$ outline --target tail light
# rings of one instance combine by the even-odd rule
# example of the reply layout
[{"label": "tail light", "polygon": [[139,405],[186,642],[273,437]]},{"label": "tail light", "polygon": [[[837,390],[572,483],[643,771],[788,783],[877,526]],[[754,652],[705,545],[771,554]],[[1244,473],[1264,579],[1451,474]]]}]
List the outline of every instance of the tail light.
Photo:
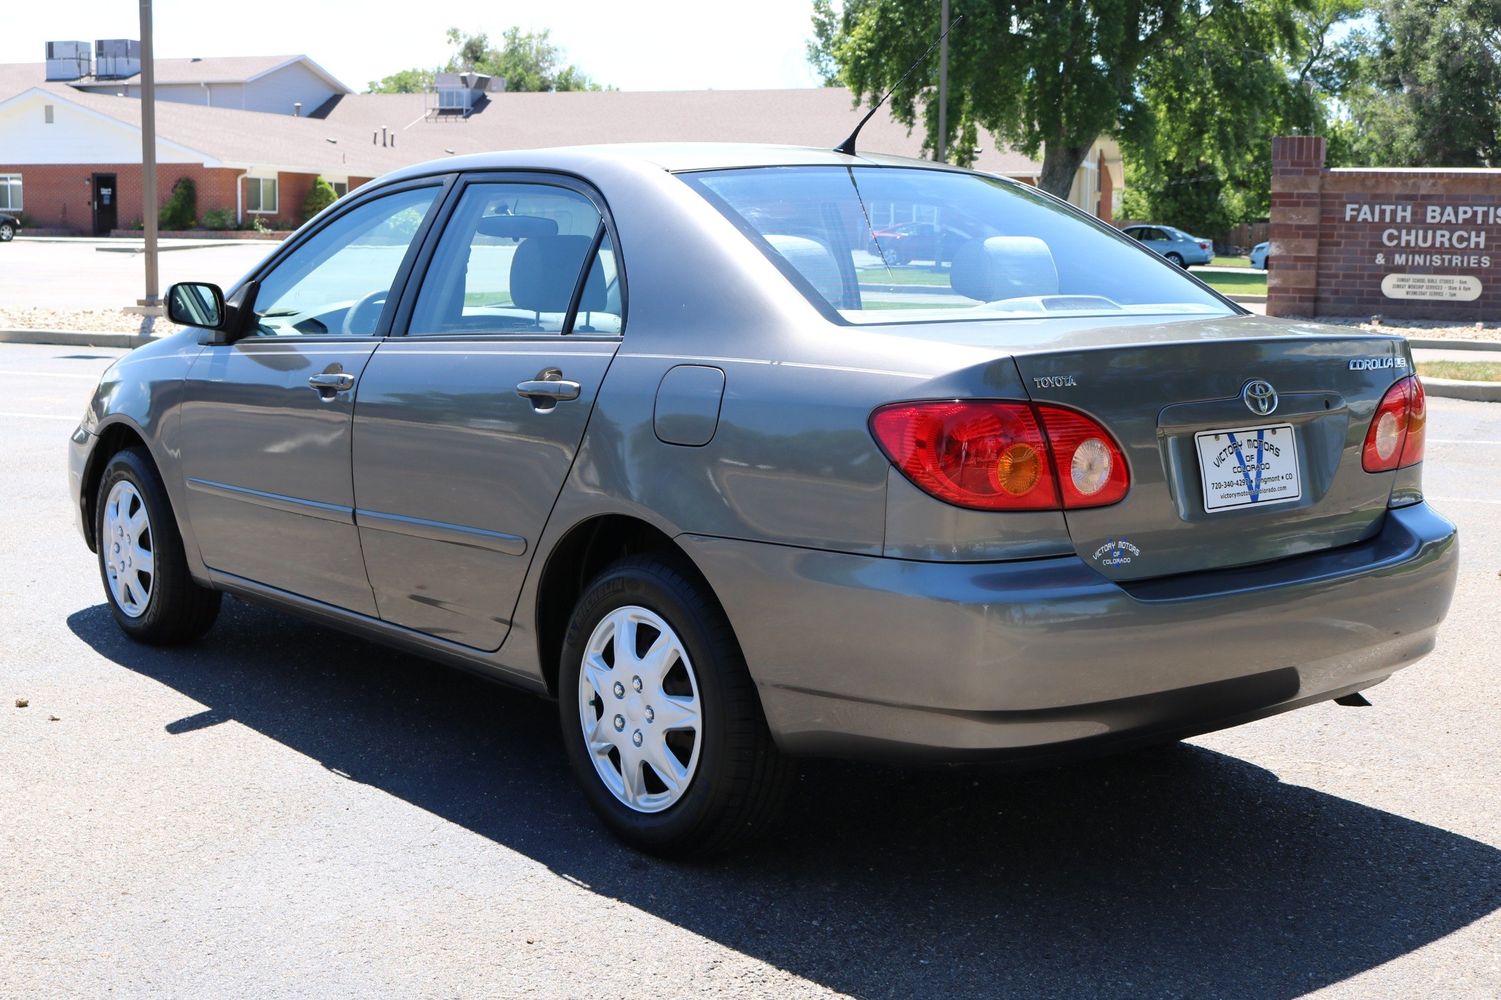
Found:
[{"label": "tail light", "polygon": [[1383,472],[1415,465],[1423,460],[1425,447],[1426,401],[1421,382],[1416,376],[1409,376],[1396,382],[1387,390],[1373,416],[1363,447],[1362,464],[1366,472]]},{"label": "tail light", "polygon": [[957,506],[985,510],[1051,510],[1102,506],[1118,502],[1129,489],[1129,473],[1122,448],[1102,425],[1082,413],[1061,406],[1013,401],[969,400],[897,403],[878,408],[870,418],[871,433],[890,460],[911,481],[926,493]]},{"label": "tail light", "polygon": [[1198,245],[1201,250],[1209,251],[1211,248],[1211,244],[1206,241],[1199,241]]}]

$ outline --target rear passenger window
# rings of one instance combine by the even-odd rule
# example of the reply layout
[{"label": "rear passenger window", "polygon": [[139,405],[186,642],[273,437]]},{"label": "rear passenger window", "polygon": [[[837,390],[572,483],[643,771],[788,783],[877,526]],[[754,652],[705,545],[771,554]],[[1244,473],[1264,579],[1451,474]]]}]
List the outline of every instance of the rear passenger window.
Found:
[{"label": "rear passenger window", "polygon": [[586,324],[612,333],[619,330],[617,308],[613,325],[609,322],[614,254],[607,265],[604,247],[591,258],[603,221],[591,200],[570,189],[539,184],[497,183],[468,186],[448,223],[429,266],[409,326],[409,336],[499,333],[561,333],[568,328],[570,310],[587,262],[590,274],[579,300],[579,333]]}]

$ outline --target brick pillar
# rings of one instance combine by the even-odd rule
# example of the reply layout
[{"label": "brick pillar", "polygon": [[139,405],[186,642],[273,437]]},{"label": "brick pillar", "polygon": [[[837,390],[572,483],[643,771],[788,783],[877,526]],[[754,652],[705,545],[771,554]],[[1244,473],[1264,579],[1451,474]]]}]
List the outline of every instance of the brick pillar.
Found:
[{"label": "brick pillar", "polygon": [[1272,145],[1272,181],[1267,315],[1276,316],[1313,316],[1316,311],[1322,176],[1327,144],[1323,137],[1310,136],[1274,137]]}]

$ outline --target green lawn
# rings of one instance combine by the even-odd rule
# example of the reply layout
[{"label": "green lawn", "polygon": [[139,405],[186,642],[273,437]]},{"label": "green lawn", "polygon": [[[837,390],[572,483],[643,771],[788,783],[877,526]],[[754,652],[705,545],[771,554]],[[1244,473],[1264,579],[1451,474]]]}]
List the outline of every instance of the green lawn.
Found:
[{"label": "green lawn", "polygon": [[924,266],[896,266],[888,267],[874,266],[857,269],[858,280],[862,284],[872,285],[879,284],[918,285],[948,287],[950,282],[948,269],[936,271]]},{"label": "green lawn", "polygon": [[1501,364],[1485,362],[1432,361],[1434,362],[1418,362],[1417,367],[1419,374],[1435,378],[1476,381],[1501,382]]},{"label": "green lawn", "polygon": [[1212,266],[1221,267],[1239,267],[1250,268],[1251,264],[1248,256],[1215,256],[1212,260]]},{"label": "green lawn", "polygon": [[1250,295],[1265,296],[1267,292],[1267,281],[1265,272],[1251,271],[1244,274],[1220,272],[1197,272],[1196,276],[1224,295]]}]

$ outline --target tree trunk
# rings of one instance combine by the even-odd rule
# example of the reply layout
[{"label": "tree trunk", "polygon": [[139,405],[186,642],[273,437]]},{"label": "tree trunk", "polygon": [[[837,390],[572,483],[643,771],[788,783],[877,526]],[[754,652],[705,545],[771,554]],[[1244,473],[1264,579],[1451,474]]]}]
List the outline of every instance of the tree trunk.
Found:
[{"label": "tree trunk", "polygon": [[1060,198],[1067,199],[1073,184],[1075,176],[1089,151],[1090,145],[1068,145],[1062,142],[1047,142],[1045,146],[1039,186],[1043,190]]}]

